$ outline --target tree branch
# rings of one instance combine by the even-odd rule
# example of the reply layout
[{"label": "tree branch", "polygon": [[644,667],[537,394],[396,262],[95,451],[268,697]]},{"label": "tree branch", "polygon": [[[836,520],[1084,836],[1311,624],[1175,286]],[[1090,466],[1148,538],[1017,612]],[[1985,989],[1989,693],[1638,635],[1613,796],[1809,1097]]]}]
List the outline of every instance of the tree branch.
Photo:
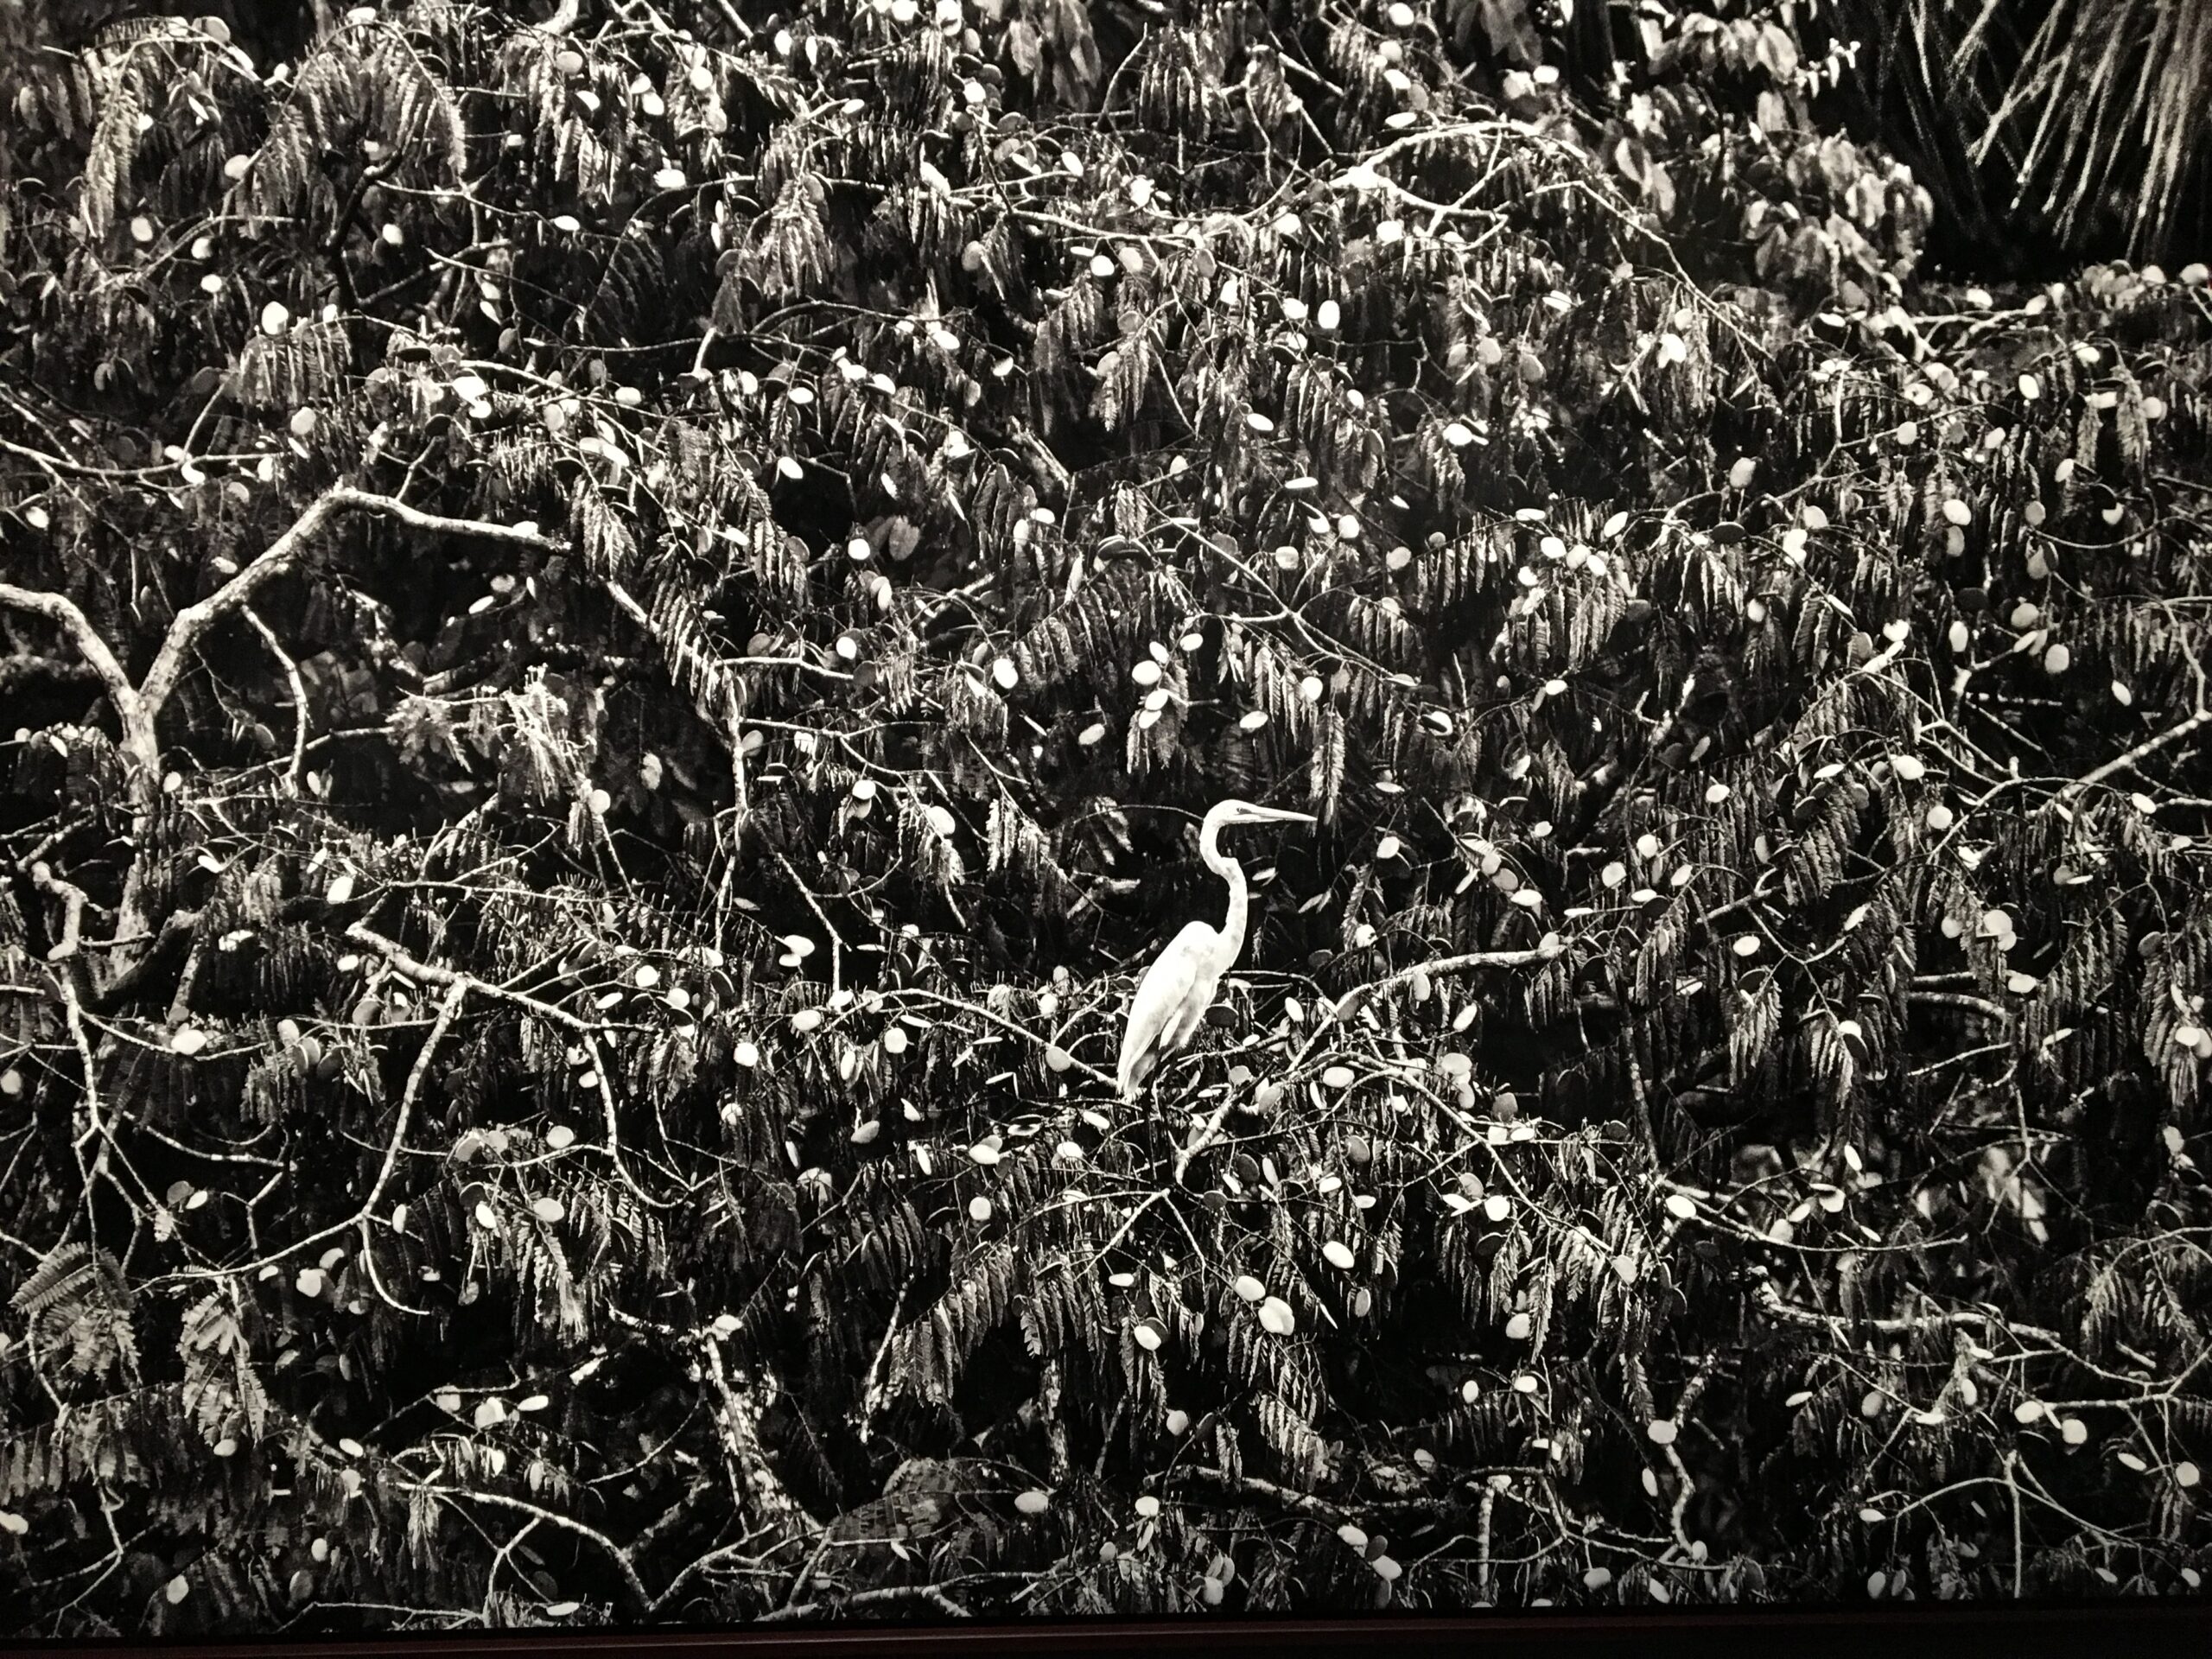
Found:
[{"label": "tree branch", "polygon": [[89,899],[82,888],[58,876],[46,861],[41,861],[31,865],[29,874],[34,886],[60,900],[65,910],[61,934],[47,954],[47,961],[58,963],[77,954],[81,940],[82,916]]},{"label": "tree branch", "polygon": [[245,620],[258,633],[287,676],[294,702],[294,741],[289,762],[283,779],[287,794],[297,795],[307,740],[309,711],[307,690],[298,664],[268,625],[249,607],[242,609]]},{"label": "tree branch", "polygon": [[1787,1301],[1770,1281],[1762,1277],[1752,1287],[1753,1299],[1761,1310],[1781,1323],[1823,1332],[1838,1341],[1847,1341],[1854,1331],[1885,1335],[1903,1335],[1961,1326],[1977,1327],[1992,1335],[2005,1332],[2058,1344],[2057,1334],[2039,1327],[2014,1323],[1999,1314],[1976,1310],[1933,1310],[1914,1317],[1857,1319],[1800,1307]]},{"label": "tree branch", "polygon": [[2189,716],[2091,771],[2060,791],[2062,798],[2086,790],[2133,767],[2144,760],[2185,739],[2212,721],[2212,709],[2199,708]]},{"label": "tree branch", "polygon": [[884,1586],[855,1592],[830,1599],[783,1606],[760,1615],[754,1623],[788,1622],[833,1611],[842,1611],[899,1602],[925,1600],[952,1618],[969,1618],[967,1610],[957,1605],[940,1586],[929,1585]]},{"label": "tree branch", "polygon": [[606,1153],[628,1188],[652,1208],[666,1208],[669,1201],[651,1198],[635,1179],[623,1157],[613,1093],[607,1081],[613,1074],[600,1047],[601,1027],[565,1009],[497,983],[421,961],[397,943],[356,922],[347,929],[346,938],[382,956],[407,977],[428,984],[470,989],[491,999],[508,1003],[577,1034],[592,1053],[601,1082]]},{"label": "tree branch", "polygon": [[213,594],[178,612],[140,690],[150,716],[159,715],[200,639],[215,622],[247,605],[262,587],[298,566],[315,534],[341,512],[356,511],[381,514],[420,530],[548,550],[556,550],[560,543],[534,529],[425,512],[393,498],[340,485],[316,499],[263,553]]},{"label": "tree branch", "polygon": [[449,1500],[469,1500],[531,1516],[548,1525],[575,1535],[596,1545],[614,1563],[639,1615],[650,1612],[656,1604],[645,1587],[628,1554],[605,1534],[586,1523],[533,1503],[502,1494],[467,1489],[425,1484],[420,1490]]},{"label": "tree branch", "polygon": [[1335,1018],[1339,1021],[1365,998],[1393,985],[1406,982],[1424,973],[1433,978],[1481,968],[1520,968],[1552,960],[1562,953],[1560,950],[1540,948],[1480,951],[1434,958],[1349,988],[1334,1004]]},{"label": "tree branch", "polygon": [[313,535],[338,512],[340,491],[333,491],[314,500],[295,522],[258,556],[213,594],[180,610],[174,618],[140,688],[149,717],[157,717],[183,672],[200,639],[218,620],[246,605],[263,587],[295,567]]},{"label": "tree branch", "polygon": [[0,604],[41,617],[60,627],[86,664],[92,670],[124,723],[126,740],[143,713],[142,698],[111,646],[99,634],[79,606],[65,595],[24,588],[11,583],[0,582]]},{"label": "tree branch", "polygon": [[376,1178],[358,1211],[346,1219],[303,1236],[258,1259],[230,1268],[190,1268],[175,1276],[192,1280],[233,1280],[282,1262],[304,1249],[350,1231],[371,1220],[401,1156],[415,1106],[434,1058],[474,982],[461,981],[452,983],[404,1084],[394,1127]]},{"label": "tree branch", "polygon": [[696,1332],[694,1342],[721,1403],[714,1414],[728,1452],[764,1523],[806,1535],[820,1530],[819,1525],[799,1506],[777,1477],[759,1440],[758,1404],[732,1384],[717,1338],[710,1332]]}]

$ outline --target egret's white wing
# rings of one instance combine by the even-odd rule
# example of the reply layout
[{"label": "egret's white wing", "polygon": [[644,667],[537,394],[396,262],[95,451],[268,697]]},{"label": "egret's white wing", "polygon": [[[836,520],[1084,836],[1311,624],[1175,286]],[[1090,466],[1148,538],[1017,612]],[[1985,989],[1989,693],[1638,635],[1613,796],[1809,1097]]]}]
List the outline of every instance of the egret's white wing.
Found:
[{"label": "egret's white wing", "polygon": [[1123,1098],[1135,1099],[1160,1057],[1166,1039],[1185,1013],[1185,1006],[1211,968],[1211,953],[1219,944],[1217,931],[1205,923],[1192,921],[1179,932],[1144,975],[1133,998],[1119,1060],[1118,1078]]},{"label": "egret's white wing", "polygon": [[1208,943],[1208,953],[1200,963],[1200,969],[1160,1039],[1159,1049],[1162,1056],[1180,1052],[1191,1045],[1217,995],[1222,972],[1218,963],[1218,935]]}]

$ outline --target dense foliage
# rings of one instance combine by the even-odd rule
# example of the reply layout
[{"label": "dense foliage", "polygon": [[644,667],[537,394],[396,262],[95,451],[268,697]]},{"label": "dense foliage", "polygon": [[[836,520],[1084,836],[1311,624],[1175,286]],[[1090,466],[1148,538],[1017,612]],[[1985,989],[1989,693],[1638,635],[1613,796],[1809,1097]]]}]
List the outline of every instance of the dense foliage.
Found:
[{"label": "dense foliage", "polygon": [[[2206,1143],[2212,311],[2203,272],[2113,267],[2000,296],[1916,284],[1930,202],[1905,170],[1818,118],[1848,68],[1786,6],[1047,0],[498,5],[421,1],[325,16],[245,4],[213,21],[0,10],[0,686],[10,710],[0,817],[0,1603],[10,1630],[62,1634],[1090,1611],[2192,1592],[2212,1551],[2212,1254]],[[1195,816],[1229,793],[1315,812],[1315,829],[1238,832],[1260,897],[1251,943],[1206,1033],[1137,1109],[1107,1081],[1133,971],[1221,891],[1196,859]]]}]

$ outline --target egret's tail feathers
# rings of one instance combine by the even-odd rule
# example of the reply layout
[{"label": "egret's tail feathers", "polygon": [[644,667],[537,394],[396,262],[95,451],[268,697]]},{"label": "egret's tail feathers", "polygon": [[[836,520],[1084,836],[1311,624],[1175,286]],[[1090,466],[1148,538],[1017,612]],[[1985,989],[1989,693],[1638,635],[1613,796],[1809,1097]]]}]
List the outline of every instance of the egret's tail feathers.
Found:
[{"label": "egret's tail feathers", "polygon": [[1119,1088],[1122,1099],[1127,1103],[1135,1103],[1141,1097],[1144,1089],[1157,1065],[1157,1052],[1147,1049],[1125,1055],[1119,1068]]}]

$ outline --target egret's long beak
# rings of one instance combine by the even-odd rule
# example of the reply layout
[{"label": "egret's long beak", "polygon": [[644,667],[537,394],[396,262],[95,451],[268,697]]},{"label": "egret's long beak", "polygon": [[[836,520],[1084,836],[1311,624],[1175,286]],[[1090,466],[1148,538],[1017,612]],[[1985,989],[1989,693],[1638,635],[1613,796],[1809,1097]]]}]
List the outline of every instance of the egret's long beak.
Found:
[{"label": "egret's long beak", "polygon": [[1252,821],[1312,823],[1318,822],[1315,815],[1287,810],[1254,806],[1249,810]]}]

